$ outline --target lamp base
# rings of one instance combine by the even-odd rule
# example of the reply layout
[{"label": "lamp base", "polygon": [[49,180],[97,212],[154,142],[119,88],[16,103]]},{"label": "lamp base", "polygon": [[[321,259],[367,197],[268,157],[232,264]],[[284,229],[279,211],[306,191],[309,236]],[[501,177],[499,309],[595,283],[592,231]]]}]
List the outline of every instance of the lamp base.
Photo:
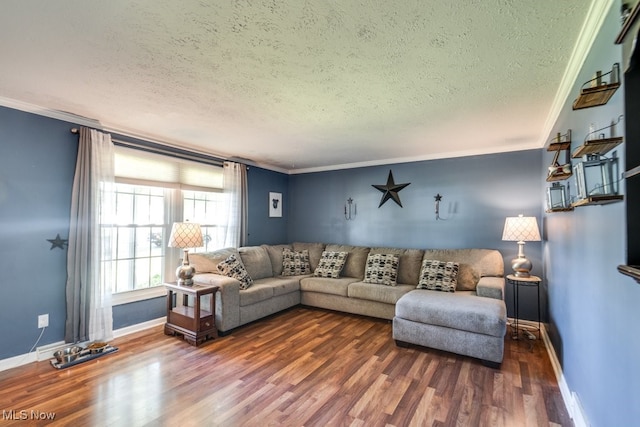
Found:
[{"label": "lamp base", "polygon": [[532,262],[523,256],[522,257],[518,257],[512,260],[511,263],[512,268],[516,277],[530,277],[530,272],[532,268]]},{"label": "lamp base", "polygon": [[182,264],[176,270],[177,284],[181,286],[193,286],[194,283],[192,279],[195,273],[195,268],[190,265],[186,265]]}]

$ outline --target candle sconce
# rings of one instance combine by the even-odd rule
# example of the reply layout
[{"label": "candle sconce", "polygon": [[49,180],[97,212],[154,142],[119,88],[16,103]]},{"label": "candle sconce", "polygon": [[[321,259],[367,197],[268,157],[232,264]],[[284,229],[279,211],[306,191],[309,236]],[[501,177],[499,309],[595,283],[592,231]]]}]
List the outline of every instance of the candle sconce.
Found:
[{"label": "candle sconce", "polygon": [[440,220],[441,219],[439,211],[440,205],[441,199],[442,201],[442,196],[438,193],[435,197],[434,195],[435,203],[435,218],[436,220]]},{"label": "candle sconce", "polygon": [[347,205],[346,203],[344,207],[344,212],[345,218],[346,220],[350,220],[354,219],[357,214],[357,205],[353,204],[353,199],[348,197],[347,201]]}]

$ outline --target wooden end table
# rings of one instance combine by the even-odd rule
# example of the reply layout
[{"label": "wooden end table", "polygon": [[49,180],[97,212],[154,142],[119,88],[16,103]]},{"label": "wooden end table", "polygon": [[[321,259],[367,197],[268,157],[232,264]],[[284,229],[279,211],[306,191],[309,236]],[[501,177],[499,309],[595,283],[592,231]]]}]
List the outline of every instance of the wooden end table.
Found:
[{"label": "wooden end table", "polygon": [[216,338],[218,334],[215,323],[215,294],[219,287],[196,284],[192,286],[182,286],[173,282],[164,284],[167,290],[167,321],[164,328],[165,335],[181,335],[192,345],[197,346],[208,339]]}]

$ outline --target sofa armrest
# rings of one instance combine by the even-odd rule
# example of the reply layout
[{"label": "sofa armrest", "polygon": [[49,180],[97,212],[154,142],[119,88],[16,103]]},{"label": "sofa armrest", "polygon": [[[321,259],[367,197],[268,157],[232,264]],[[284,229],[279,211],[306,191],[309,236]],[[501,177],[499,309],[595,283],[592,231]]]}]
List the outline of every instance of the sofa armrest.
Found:
[{"label": "sofa armrest", "polygon": [[240,282],[236,279],[230,277],[212,273],[203,273],[194,275],[193,279],[195,283],[218,286],[219,289],[215,297],[215,315],[216,327],[220,332],[224,332],[240,326],[240,303],[239,298],[240,286]]},{"label": "sofa armrest", "polygon": [[478,283],[476,287],[476,293],[478,296],[504,300],[505,288],[505,279],[501,277],[486,276],[481,278]]}]

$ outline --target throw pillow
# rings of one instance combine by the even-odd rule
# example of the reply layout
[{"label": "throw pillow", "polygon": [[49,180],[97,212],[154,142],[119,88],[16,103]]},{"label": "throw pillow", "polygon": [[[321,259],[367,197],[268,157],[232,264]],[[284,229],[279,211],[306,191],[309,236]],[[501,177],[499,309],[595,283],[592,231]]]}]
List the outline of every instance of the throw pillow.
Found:
[{"label": "throw pillow", "polygon": [[380,284],[391,286],[396,286],[397,282],[397,275],[399,260],[399,256],[396,254],[382,254],[369,254],[367,258],[364,281],[365,283]]},{"label": "throw pillow", "polygon": [[217,267],[218,271],[222,274],[236,279],[240,282],[240,289],[244,290],[249,288],[253,283],[253,281],[242,262],[237,259],[235,255],[230,255],[228,258],[218,264]]},{"label": "throw pillow", "polygon": [[306,249],[299,252],[284,248],[283,251],[283,265],[282,276],[293,276],[310,274],[311,270],[309,258],[309,253]]},{"label": "throw pillow", "polygon": [[457,283],[457,279],[459,268],[459,264],[455,262],[448,262],[433,260],[423,260],[418,287],[416,288],[449,292],[455,292]]},{"label": "throw pillow", "polygon": [[318,265],[314,272],[314,276],[317,277],[338,278],[343,268],[349,252],[339,252],[323,251]]}]

